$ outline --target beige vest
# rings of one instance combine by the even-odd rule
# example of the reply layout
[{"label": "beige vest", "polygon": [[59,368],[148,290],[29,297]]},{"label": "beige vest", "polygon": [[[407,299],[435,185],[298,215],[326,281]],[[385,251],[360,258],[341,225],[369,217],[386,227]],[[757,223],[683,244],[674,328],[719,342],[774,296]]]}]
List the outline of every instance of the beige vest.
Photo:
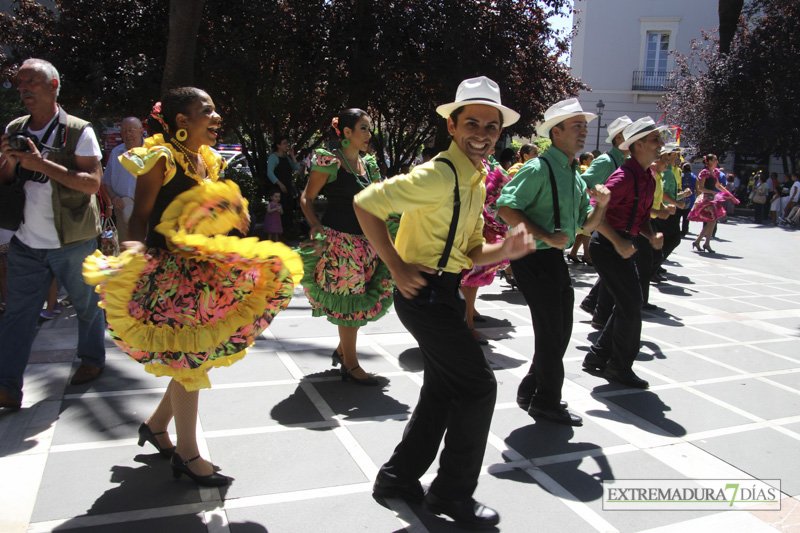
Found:
[{"label": "beige vest", "polygon": [[[70,188],[51,179],[52,193],[52,204],[54,215],[54,224],[62,247],[83,242],[97,237],[101,231],[101,221],[98,203],[95,194],[87,194]],[[79,138],[85,129],[90,123],[64,113],[66,117],[66,136],[63,149],[49,152],[46,159],[72,170],[76,170],[75,159],[75,152]],[[9,124],[8,129],[9,133],[18,131],[30,116],[25,116],[16,119]]]}]

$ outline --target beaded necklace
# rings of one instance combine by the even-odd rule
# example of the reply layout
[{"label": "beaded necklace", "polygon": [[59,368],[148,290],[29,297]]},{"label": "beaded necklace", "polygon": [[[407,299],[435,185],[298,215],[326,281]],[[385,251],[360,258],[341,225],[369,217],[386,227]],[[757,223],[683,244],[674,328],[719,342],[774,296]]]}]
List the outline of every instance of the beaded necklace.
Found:
[{"label": "beaded necklace", "polygon": [[202,181],[204,179],[208,179],[208,168],[204,159],[201,155],[200,159],[206,174],[206,178],[200,178],[198,170],[194,162],[200,154],[199,151],[195,152],[187,148],[173,137],[171,143],[178,148],[178,149],[184,156],[187,164],[189,168],[185,168],[184,170],[189,170],[192,175],[196,176],[198,181]]},{"label": "beaded necklace", "polygon": [[367,168],[359,154],[358,156],[365,170],[366,182],[362,181],[362,177],[353,170],[350,164],[342,150],[339,151],[347,167],[350,171],[355,177],[358,184],[363,189],[370,185],[371,181],[367,172]]}]

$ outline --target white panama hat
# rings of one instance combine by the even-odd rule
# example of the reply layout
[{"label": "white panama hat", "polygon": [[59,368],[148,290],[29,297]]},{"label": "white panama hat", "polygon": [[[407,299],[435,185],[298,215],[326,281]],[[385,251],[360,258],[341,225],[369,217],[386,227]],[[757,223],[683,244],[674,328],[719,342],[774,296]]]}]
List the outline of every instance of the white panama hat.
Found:
[{"label": "white panama hat", "polygon": [[612,143],[614,138],[628,126],[634,122],[627,115],[623,115],[612,122],[607,128],[608,136],[605,141],[607,143]]},{"label": "white panama hat", "polygon": [[588,123],[598,117],[593,113],[585,112],[576,98],[571,98],[559,102],[547,109],[544,114],[544,121],[538,125],[536,130],[539,137],[548,138],[552,127],[563,121],[576,116],[583,115]]},{"label": "white panama hat", "polygon": [[449,118],[452,112],[458,108],[468,105],[487,105],[500,110],[503,120],[503,127],[509,126],[517,122],[520,118],[520,114],[501,104],[500,91],[498,84],[492,80],[484,76],[468,79],[462,81],[457,88],[456,97],[454,102],[445,104],[438,106],[436,110],[439,115],[445,118]]},{"label": "white panama hat", "polygon": [[674,153],[672,152],[682,153],[684,149],[680,147],[678,143],[666,143],[661,152],[663,154]]},{"label": "white panama hat", "polygon": [[660,132],[670,127],[666,125],[658,127],[650,116],[646,116],[634,122],[625,128],[623,132],[623,136],[625,140],[619,147],[622,150],[628,150],[633,143],[655,131]]}]

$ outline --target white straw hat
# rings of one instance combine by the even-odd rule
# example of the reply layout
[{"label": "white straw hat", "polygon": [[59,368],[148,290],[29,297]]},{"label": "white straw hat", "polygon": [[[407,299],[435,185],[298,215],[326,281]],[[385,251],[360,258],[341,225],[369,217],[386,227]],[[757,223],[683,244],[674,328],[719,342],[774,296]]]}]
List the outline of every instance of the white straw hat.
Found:
[{"label": "white straw hat", "polygon": [[626,115],[623,115],[612,122],[607,128],[608,136],[605,141],[607,143],[612,143],[614,138],[628,126],[634,122]]},{"label": "white straw hat", "polygon": [[646,116],[634,122],[625,128],[623,132],[623,136],[625,140],[619,147],[622,150],[628,150],[634,142],[648,135],[654,131],[660,132],[668,128],[668,126],[657,126],[650,116]]},{"label": "white straw hat", "polygon": [[498,109],[502,114],[504,127],[509,126],[517,122],[520,118],[520,114],[501,104],[500,91],[498,84],[485,76],[481,76],[476,78],[466,79],[459,84],[454,102],[438,106],[436,110],[438,114],[445,118],[449,117],[453,111],[460,107],[468,105],[487,105]]},{"label": "white straw hat", "polygon": [[544,121],[537,126],[537,134],[541,137],[548,138],[551,128],[555,125],[567,119],[581,115],[585,116],[587,123],[598,117],[594,113],[584,112],[577,98],[572,98],[558,102],[546,110],[544,116]]},{"label": "white straw hat", "polygon": [[661,152],[662,154],[673,153],[673,152],[682,153],[683,149],[679,145],[679,143],[666,143]]}]

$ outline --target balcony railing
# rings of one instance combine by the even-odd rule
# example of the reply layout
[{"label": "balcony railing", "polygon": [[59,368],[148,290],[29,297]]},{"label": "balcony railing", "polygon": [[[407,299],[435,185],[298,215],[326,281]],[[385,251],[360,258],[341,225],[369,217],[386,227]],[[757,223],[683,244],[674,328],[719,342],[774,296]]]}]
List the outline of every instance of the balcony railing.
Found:
[{"label": "balcony railing", "polygon": [[632,90],[637,91],[657,91],[664,92],[674,87],[676,82],[669,80],[670,72],[664,71],[644,70],[646,71],[633,71]]}]

